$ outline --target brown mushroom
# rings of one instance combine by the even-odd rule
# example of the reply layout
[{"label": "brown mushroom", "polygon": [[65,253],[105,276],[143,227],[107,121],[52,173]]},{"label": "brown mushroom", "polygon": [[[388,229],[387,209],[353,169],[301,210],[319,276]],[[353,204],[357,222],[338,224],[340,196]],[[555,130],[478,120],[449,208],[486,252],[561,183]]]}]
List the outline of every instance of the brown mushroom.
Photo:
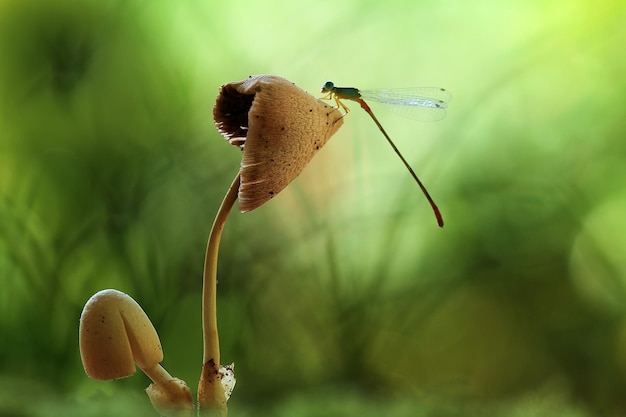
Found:
[{"label": "brown mushroom", "polygon": [[241,212],[251,211],[274,197],[296,178],[314,156],[340,127],[343,121],[341,112],[282,77],[271,75],[256,75],[241,81],[228,83],[221,87],[213,112],[215,123],[221,134],[233,145],[241,148],[243,152],[240,174],[241,180],[239,191],[239,207]]}]

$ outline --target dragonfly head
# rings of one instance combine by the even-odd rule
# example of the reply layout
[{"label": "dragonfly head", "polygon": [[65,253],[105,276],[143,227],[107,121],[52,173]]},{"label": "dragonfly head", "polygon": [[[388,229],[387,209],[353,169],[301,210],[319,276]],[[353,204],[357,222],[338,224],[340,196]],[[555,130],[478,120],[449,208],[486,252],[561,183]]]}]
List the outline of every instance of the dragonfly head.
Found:
[{"label": "dragonfly head", "polygon": [[324,93],[328,93],[332,92],[335,88],[334,83],[331,81],[327,81],[322,87],[321,92]]}]

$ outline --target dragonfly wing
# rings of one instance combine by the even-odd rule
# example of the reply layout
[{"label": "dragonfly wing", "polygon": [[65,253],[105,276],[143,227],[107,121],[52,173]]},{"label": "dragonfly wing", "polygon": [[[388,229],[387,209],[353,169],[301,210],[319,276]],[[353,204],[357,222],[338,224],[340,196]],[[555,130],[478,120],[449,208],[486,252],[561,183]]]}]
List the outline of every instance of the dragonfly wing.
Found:
[{"label": "dragonfly wing", "polygon": [[379,103],[384,105],[392,111],[409,118],[422,121],[434,121],[443,119],[446,115],[446,109],[452,97],[451,93],[446,89],[435,87],[422,87],[418,88],[383,89],[377,90],[359,90],[363,99]]}]

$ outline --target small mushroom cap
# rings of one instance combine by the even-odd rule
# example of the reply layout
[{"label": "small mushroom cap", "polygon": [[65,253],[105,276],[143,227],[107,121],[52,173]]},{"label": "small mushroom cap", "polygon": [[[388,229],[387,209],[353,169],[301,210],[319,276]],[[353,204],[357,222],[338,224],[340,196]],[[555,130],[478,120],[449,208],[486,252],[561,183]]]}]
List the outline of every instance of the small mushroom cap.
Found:
[{"label": "small mushroom cap", "polygon": [[95,294],[88,300],[83,309],[80,320],[79,341],[82,363],[87,374],[92,378],[100,380],[108,380],[122,378],[135,374],[135,363],[142,368],[148,368],[154,366],[163,360],[163,354],[161,344],[156,330],[143,310],[138,303],[125,293],[112,289],[106,289]]}]

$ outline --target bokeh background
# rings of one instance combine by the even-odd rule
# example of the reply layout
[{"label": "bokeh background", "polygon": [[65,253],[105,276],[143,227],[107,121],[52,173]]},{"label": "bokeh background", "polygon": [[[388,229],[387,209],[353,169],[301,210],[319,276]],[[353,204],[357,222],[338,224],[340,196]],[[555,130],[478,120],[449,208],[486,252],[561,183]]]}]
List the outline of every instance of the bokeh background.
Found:
[{"label": "bokeh background", "polygon": [[626,412],[626,171],[626,4],[622,1],[533,0],[279,1],[1,0],[0,5],[0,416],[155,416],[143,389],[150,383],[143,374],[113,382],[90,381],[83,371],[78,350],[78,319],[84,302],[99,289],[116,288],[133,296],[149,314],[161,336],[165,354],[164,366],[195,389],[201,366],[200,290],[205,244],[216,210],[239,166],[240,152],[223,140],[214,127],[211,110],[219,85],[262,73],[282,75],[316,95],[324,81],[362,88],[443,86],[455,95],[444,121],[420,124],[373,106],[378,117],[431,192],[444,214],[446,228],[439,229],[423,196],[368,116],[354,105],[342,128],[293,184],[265,206],[244,215],[234,211],[228,221],[221,248],[218,309],[223,363],[235,362],[238,382],[229,406],[232,416],[623,416]]}]

